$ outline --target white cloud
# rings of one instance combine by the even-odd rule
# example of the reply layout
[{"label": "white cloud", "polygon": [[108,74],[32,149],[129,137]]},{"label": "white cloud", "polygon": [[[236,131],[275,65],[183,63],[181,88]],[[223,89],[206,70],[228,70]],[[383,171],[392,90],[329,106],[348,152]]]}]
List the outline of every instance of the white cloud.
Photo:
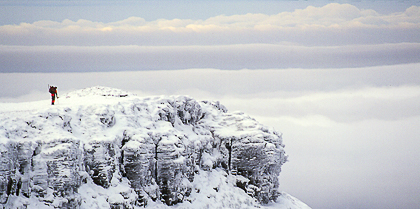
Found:
[{"label": "white cloud", "polygon": [[414,208],[419,202],[415,194],[419,192],[418,181],[420,172],[413,167],[420,164],[419,155],[414,148],[420,145],[417,139],[419,132],[416,127],[420,124],[420,116],[393,121],[369,120],[353,123],[343,123],[328,127],[312,126],[302,126],[296,123],[288,123],[288,121],[272,121],[271,125],[275,125],[277,129],[281,128],[290,160],[284,167],[280,179],[282,189],[294,194],[298,193],[300,198],[314,208]]},{"label": "white cloud", "polygon": [[370,87],[354,89],[349,89],[333,91],[317,91],[309,92],[294,96],[289,96],[285,97],[277,93],[266,94],[264,98],[257,98],[227,99],[229,104],[235,109],[241,109],[251,114],[257,114],[264,117],[273,117],[303,126],[314,126],[329,127],[337,123],[352,123],[365,120],[378,120],[391,121],[420,116],[420,111],[416,107],[420,105],[420,90],[419,86],[400,86],[396,87]]},{"label": "white cloud", "polygon": [[395,44],[361,45],[347,46],[311,46],[313,47],[285,44],[263,44],[196,46],[68,46],[0,46],[0,72],[86,72],[109,71],[145,70],[165,70],[199,68],[210,68],[234,70],[243,69],[252,69],[323,68],[337,68],[394,65],[420,62],[420,43],[397,43]]},{"label": "white cloud", "polygon": [[48,20],[31,23],[22,23],[18,25],[6,25],[0,26],[0,37],[4,45],[139,45],[172,45],[221,44],[276,43],[284,41],[305,44],[349,44],[399,42],[418,42],[420,32],[420,8],[416,6],[410,7],[404,12],[383,15],[371,10],[361,10],[350,4],[331,3],[322,7],[316,7],[310,6],[305,9],[299,9],[292,12],[283,12],[275,15],[255,14],[233,15],[229,16],[221,15],[202,20],[180,19],[160,19],[152,21],[147,21],[140,17],[131,17],[124,20],[107,23],[84,20],[72,21],[67,19],[61,22],[57,22]]},{"label": "white cloud", "polygon": [[[75,26],[95,28],[102,27],[112,27],[117,28],[149,26],[151,30],[161,30],[170,27],[178,29],[181,33],[188,26],[194,25],[207,26],[218,26],[227,30],[233,30],[247,28],[252,29],[260,25],[269,25],[273,28],[315,25],[328,27],[332,26],[345,28],[350,22],[357,22],[366,18],[375,18],[389,24],[402,25],[409,23],[414,27],[419,27],[420,21],[419,14],[420,8],[416,6],[412,6],[402,13],[397,13],[386,15],[381,15],[372,10],[360,10],[355,6],[348,4],[342,4],[332,3],[322,7],[316,7],[310,6],[305,9],[300,9],[293,12],[284,12],[276,15],[254,14],[249,13],[244,15],[236,15],[228,16],[222,15],[209,18],[205,20],[177,19],[168,20],[162,19],[147,22],[143,18],[135,17],[131,17],[125,20],[108,23],[93,22],[88,20],[79,20],[75,22],[70,20],[65,20],[62,22],[44,21],[40,21],[30,24],[44,28],[55,28],[60,25],[62,28],[70,26]],[[375,24],[375,22],[359,22],[366,26],[371,25],[384,25],[382,24]]]}]

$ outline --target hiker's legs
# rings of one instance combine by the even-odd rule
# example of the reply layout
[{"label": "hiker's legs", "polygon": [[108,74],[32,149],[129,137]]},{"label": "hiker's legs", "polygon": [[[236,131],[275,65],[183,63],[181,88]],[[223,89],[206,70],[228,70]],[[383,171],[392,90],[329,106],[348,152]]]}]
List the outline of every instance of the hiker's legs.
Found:
[{"label": "hiker's legs", "polygon": [[55,95],[54,94],[50,95],[52,96],[52,100],[51,105],[54,105],[55,99]]}]

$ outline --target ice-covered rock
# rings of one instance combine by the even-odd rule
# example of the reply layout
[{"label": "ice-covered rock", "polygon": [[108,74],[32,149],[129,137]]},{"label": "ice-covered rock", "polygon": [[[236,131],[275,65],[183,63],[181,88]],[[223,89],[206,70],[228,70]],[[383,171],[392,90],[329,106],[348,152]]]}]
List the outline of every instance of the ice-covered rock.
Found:
[{"label": "ice-covered rock", "polygon": [[[69,93],[59,100],[58,106],[50,106],[39,102],[29,103],[23,108],[6,108],[0,114],[0,205],[9,208],[107,208],[167,207],[177,204],[185,208],[202,206],[200,198],[210,199],[222,193],[220,201],[225,201],[220,208],[251,208],[274,203],[278,197],[289,197],[277,191],[279,186],[278,178],[282,165],[287,161],[281,134],[259,123],[244,113],[238,112],[228,112],[226,108],[218,102],[198,101],[186,96],[165,96],[142,98],[121,90],[104,87],[94,87]],[[213,183],[204,184],[203,178],[218,178],[216,187]],[[237,196],[237,203],[229,206],[230,196],[237,195],[238,191],[242,196]]]}]

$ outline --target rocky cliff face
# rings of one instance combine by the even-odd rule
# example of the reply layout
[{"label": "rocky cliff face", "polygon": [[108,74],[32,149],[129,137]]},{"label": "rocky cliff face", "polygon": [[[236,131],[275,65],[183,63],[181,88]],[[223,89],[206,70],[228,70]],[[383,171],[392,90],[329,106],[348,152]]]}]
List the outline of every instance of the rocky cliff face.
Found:
[{"label": "rocky cliff face", "polygon": [[[37,103],[23,109],[14,109],[0,113],[0,206],[11,208],[125,208],[147,207],[161,201],[164,205],[193,204],[198,194],[208,192],[194,182],[210,173],[221,173],[223,179],[261,204],[274,201],[281,195],[278,191],[278,178],[282,165],[287,159],[282,142],[281,134],[259,123],[244,113],[238,112],[228,112],[226,108],[218,102],[200,102],[185,96],[141,98],[120,90],[103,87],[95,87],[70,93],[55,106]],[[209,189],[215,192],[223,192],[220,184]],[[257,204],[251,201],[248,206]]]}]

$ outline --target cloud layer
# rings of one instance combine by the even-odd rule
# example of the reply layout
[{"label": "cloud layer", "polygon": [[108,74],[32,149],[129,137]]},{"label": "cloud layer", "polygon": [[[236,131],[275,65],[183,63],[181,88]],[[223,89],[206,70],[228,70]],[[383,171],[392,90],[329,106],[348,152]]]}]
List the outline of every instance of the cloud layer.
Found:
[{"label": "cloud layer", "polygon": [[0,72],[89,72],[153,70],[166,70],[200,68],[210,68],[234,70],[243,69],[274,69],[297,68],[337,68],[391,65],[420,62],[420,43],[398,43],[394,44],[361,45],[349,46],[315,46],[311,47],[305,46],[270,44],[226,45],[206,46],[0,46]]},{"label": "cloud layer", "polygon": [[159,70],[196,68],[237,69],[333,68],[358,67],[420,63],[420,7],[412,6],[402,12],[383,15],[373,10],[362,10],[350,4],[331,3],[321,7],[310,6],[304,9],[298,9],[292,12],[282,12],[275,15],[257,14],[233,15],[229,16],[221,15],[202,20],[182,19],[161,19],[149,21],[139,17],[131,17],[123,20],[106,23],[81,19],[77,21],[65,20],[61,22],[46,20],[34,22],[0,26],[0,72],[85,72],[134,70]]},{"label": "cloud layer", "polygon": [[283,12],[275,15],[257,14],[234,15],[228,16],[222,15],[202,20],[180,19],[161,19],[153,21],[147,21],[140,17],[131,17],[124,20],[106,23],[90,21],[81,19],[77,21],[66,20],[59,22],[47,20],[30,23],[22,23],[18,25],[6,25],[0,26],[0,38],[3,45],[125,45],[207,45],[263,43],[273,43],[290,42],[309,45],[375,44],[379,43],[416,42],[420,41],[420,8],[416,6],[408,7],[405,12],[382,15],[373,10],[361,10],[350,4],[331,3],[322,7],[316,7],[310,6],[305,9],[300,9],[293,12]]}]

